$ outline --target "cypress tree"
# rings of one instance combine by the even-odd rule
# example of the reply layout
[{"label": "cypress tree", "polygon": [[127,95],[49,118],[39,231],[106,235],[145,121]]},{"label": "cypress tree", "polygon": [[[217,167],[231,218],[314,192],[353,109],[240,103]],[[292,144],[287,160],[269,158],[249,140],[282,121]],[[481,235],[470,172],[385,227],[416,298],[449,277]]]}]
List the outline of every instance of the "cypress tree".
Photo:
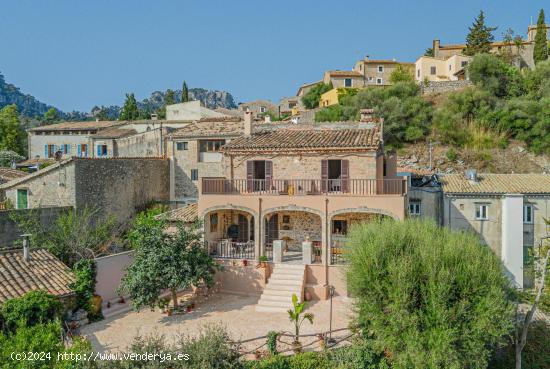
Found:
[{"label": "cypress tree", "polygon": [[173,90],[169,89],[168,89],[165,94],[165,105],[170,105],[175,104],[175,95]]},{"label": "cypress tree", "polygon": [[547,60],[548,58],[547,30],[546,28],[544,11],[542,8],[539,13],[537,24],[537,30],[534,43],[533,57],[535,62],[536,63]]},{"label": "cypress tree", "polygon": [[119,116],[119,120],[127,120],[129,121],[138,119],[140,114],[138,109],[137,102],[133,93],[129,93],[131,94],[126,94],[126,99],[123,107],[121,111]]},{"label": "cypress tree", "polygon": [[185,81],[183,82],[182,91],[182,97],[181,101],[184,102],[188,102],[189,100],[189,94],[188,87]]},{"label": "cypress tree", "polygon": [[472,56],[479,53],[486,53],[490,52],[491,48],[491,44],[494,40],[493,31],[497,29],[497,27],[488,27],[485,23],[485,19],[484,12],[481,10],[478,16],[475,20],[471,27],[469,27],[469,32],[466,38],[466,47],[463,52],[466,55]]}]

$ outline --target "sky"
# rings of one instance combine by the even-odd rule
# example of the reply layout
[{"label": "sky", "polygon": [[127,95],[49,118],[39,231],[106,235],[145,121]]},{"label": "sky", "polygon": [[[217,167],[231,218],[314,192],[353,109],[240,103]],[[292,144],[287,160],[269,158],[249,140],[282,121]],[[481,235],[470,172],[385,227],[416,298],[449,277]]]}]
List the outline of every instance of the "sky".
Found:
[{"label": "sky", "polygon": [[189,86],[228,91],[234,96],[237,103],[262,98],[278,101],[279,97],[295,95],[299,85],[321,79],[324,70],[351,69],[356,62],[367,54],[376,59],[395,59],[414,62],[435,39],[440,39],[442,44],[463,42],[470,25],[481,9],[485,11],[488,24],[499,27],[495,34],[497,40],[508,27],[524,37],[532,18],[535,23],[540,8],[546,3],[547,21],[550,16],[549,1],[440,1],[384,0],[380,1],[238,0],[228,1],[148,0],[100,0],[86,1],[64,0],[0,0],[0,71],[9,82],[42,101],[66,111],[89,111],[95,105],[122,105],[126,92],[134,92],[137,99],[147,98],[154,90],[180,89],[184,79]]}]

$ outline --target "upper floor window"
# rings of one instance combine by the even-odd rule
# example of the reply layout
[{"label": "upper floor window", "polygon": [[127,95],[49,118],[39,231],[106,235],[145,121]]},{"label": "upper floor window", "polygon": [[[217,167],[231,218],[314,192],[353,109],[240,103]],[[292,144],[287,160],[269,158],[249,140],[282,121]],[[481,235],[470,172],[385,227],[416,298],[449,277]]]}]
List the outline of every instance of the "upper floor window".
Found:
[{"label": "upper floor window", "polygon": [[265,108],[267,107],[261,106],[260,107],[260,113],[265,113],[267,109]]},{"label": "upper floor window", "polygon": [[421,72],[419,68],[417,71],[417,77],[420,78],[420,74]]},{"label": "upper floor window", "polygon": [[430,73],[431,75],[435,75],[436,73],[436,68],[437,67],[434,66],[430,67]]},{"label": "upper floor window", "polygon": [[97,155],[98,157],[107,156],[108,151],[106,143],[101,145],[97,145]]},{"label": "upper floor window", "polygon": [[295,102],[289,102],[289,108],[291,109],[297,106],[297,103]]},{"label": "upper floor window", "polygon": [[198,170],[199,169],[191,169],[191,180],[195,181],[199,179]]},{"label": "upper floor window", "polygon": [[350,78],[346,78],[344,81],[345,88],[346,87],[352,87],[352,79]]},{"label": "upper floor window", "polygon": [[178,151],[187,150],[188,150],[188,142],[176,142],[176,148]]},{"label": "upper floor window", "polygon": [[88,155],[88,145],[86,144],[81,144],[77,145],[77,151],[78,157],[87,157]]},{"label": "upper floor window", "polygon": [[378,72],[380,73],[384,72],[384,66],[380,65],[377,67]]},{"label": "upper floor window", "polygon": [[477,220],[488,220],[488,205],[486,204],[476,204],[476,211],[475,216]]},{"label": "upper floor window", "polygon": [[523,208],[523,222],[526,223],[530,224],[533,223],[533,205],[531,204],[525,204]]},{"label": "upper floor window", "polygon": [[464,67],[468,65],[468,61],[461,61],[461,67]]},{"label": "upper floor window", "polygon": [[410,201],[409,206],[409,215],[414,216],[419,216],[421,213],[421,202],[419,201]]},{"label": "upper floor window", "polygon": [[449,71],[451,71],[452,67],[451,63],[450,65],[449,63]]},{"label": "upper floor window", "polygon": [[200,142],[200,152],[216,152],[220,151],[221,147],[225,144],[225,140],[206,140]]}]

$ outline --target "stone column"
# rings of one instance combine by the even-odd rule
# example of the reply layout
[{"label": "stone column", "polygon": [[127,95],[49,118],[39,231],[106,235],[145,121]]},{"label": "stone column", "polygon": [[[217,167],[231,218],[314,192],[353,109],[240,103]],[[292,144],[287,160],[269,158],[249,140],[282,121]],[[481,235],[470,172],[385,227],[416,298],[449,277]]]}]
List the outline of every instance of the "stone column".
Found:
[{"label": "stone column", "polygon": [[322,235],[321,240],[322,238],[322,244],[321,248],[322,252],[321,257],[322,264],[325,264],[328,259],[328,264],[330,264],[330,238],[327,238],[327,223],[326,218],[324,215],[321,220],[322,227],[321,231]]},{"label": "stone column", "polygon": [[308,236],[305,241],[302,242],[302,254],[303,264],[312,264],[312,242],[310,241]]},{"label": "stone column", "polygon": [[285,240],[274,240],[273,243],[273,262],[276,263],[282,263],[283,259],[283,253]]},{"label": "stone column", "polygon": [[255,229],[254,234],[254,239],[255,259],[258,263],[259,261],[262,241],[259,239],[264,237],[260,237],[260,231],[261,223],[259,217],[254,217],[254,225]]}]

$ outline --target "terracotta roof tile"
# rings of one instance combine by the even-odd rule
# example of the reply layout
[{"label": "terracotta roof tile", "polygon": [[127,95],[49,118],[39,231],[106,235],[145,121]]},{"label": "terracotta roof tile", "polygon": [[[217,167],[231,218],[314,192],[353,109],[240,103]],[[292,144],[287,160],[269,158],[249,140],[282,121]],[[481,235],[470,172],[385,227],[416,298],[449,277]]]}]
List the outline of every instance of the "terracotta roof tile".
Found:
[{"label": "terracotta roof tile", "polygon": [[198,208],[197,203],[193,203],[180,208],[175,209],[162,214],[158,215],[158,217],[164,216],[169,221],[173,222],[180,221],[184,223],[191,223],[195,222],[198,218]]},{"label": "terracotta roof tile", "polygon": [[68,286],[75,281],[75,277],[68,267],[48,251],[42,249],[30,250],[30,260],[26,262],[23,258],[23,254],[22,250],[11,250],[0,252],[0,304],[12,298],[20,297],[26,293],[35,290],[44,290],[53,295],[58,296],[68,295],[74,293]]},{"label": "terracotta roof tile", "polygon": [[282,128],[274,130],[258,132],[249,137],[242,136],[231,141],[222,148],[222,151],[229,152],[244,152],[288,150],[293,151],[311,151],[312,149],[329,150],[329,149],[336,150],[342,149],[349,150],[365,149],[374,150],[378,148],[380,141],[379,128],[376,126],[372,128],[341,129],[319,128],[312,127],[308,128],[301,127],[293,128]]},{"label": "terracotta roof tile", "polygon": [[340,77],[362,77],[364,76],[360,73],[355,71],[347,71],[336,70],[332,71],[327,71],[326,73],[331,76]]},{"label": "terracotta roof tile", "polygon": [[30,131],[42,131],[77,130],[95,130],[124,124],[126,122],[120,121],[85,121],[81,122],[65,122],[61,123],[42,126],[31,128]]},{"label": "terracotta roof tile", "polygon": [[111,127],[109,128],[100,130],[95,134],[91,135],[90,137],[98,139],[103,138],[121,138],[133,135],[137,133],[138,132],[134,129],[128,129],[115,127]]},{"label": "terracotta roof tile", "polygon": [[463,174],[448,174],[446,175],[441,175],[440,180],[442,185],[443,191],[447,193],[466,194],[504,194],[508,193],[529,194],[537,194],[550,193],[550,175],[546,174],[477,174],[478,182],[470,182]]},{"label": "terracotta roof tile", "polygon": [[28,173],[16,169],[6,168],[0,168],[0,183],[11,181],[11,180],[24,177],[28,175]]},{"label": "terracotta roof tile", "polygon": [[244,123],[240,118],[234,117],[227,117],[225,118],[211,118],[193,122],[175,131],[171,136],[176,138],[207,137],[212,136],[212,137],[235,136],[241,135],[244,129]]}]

